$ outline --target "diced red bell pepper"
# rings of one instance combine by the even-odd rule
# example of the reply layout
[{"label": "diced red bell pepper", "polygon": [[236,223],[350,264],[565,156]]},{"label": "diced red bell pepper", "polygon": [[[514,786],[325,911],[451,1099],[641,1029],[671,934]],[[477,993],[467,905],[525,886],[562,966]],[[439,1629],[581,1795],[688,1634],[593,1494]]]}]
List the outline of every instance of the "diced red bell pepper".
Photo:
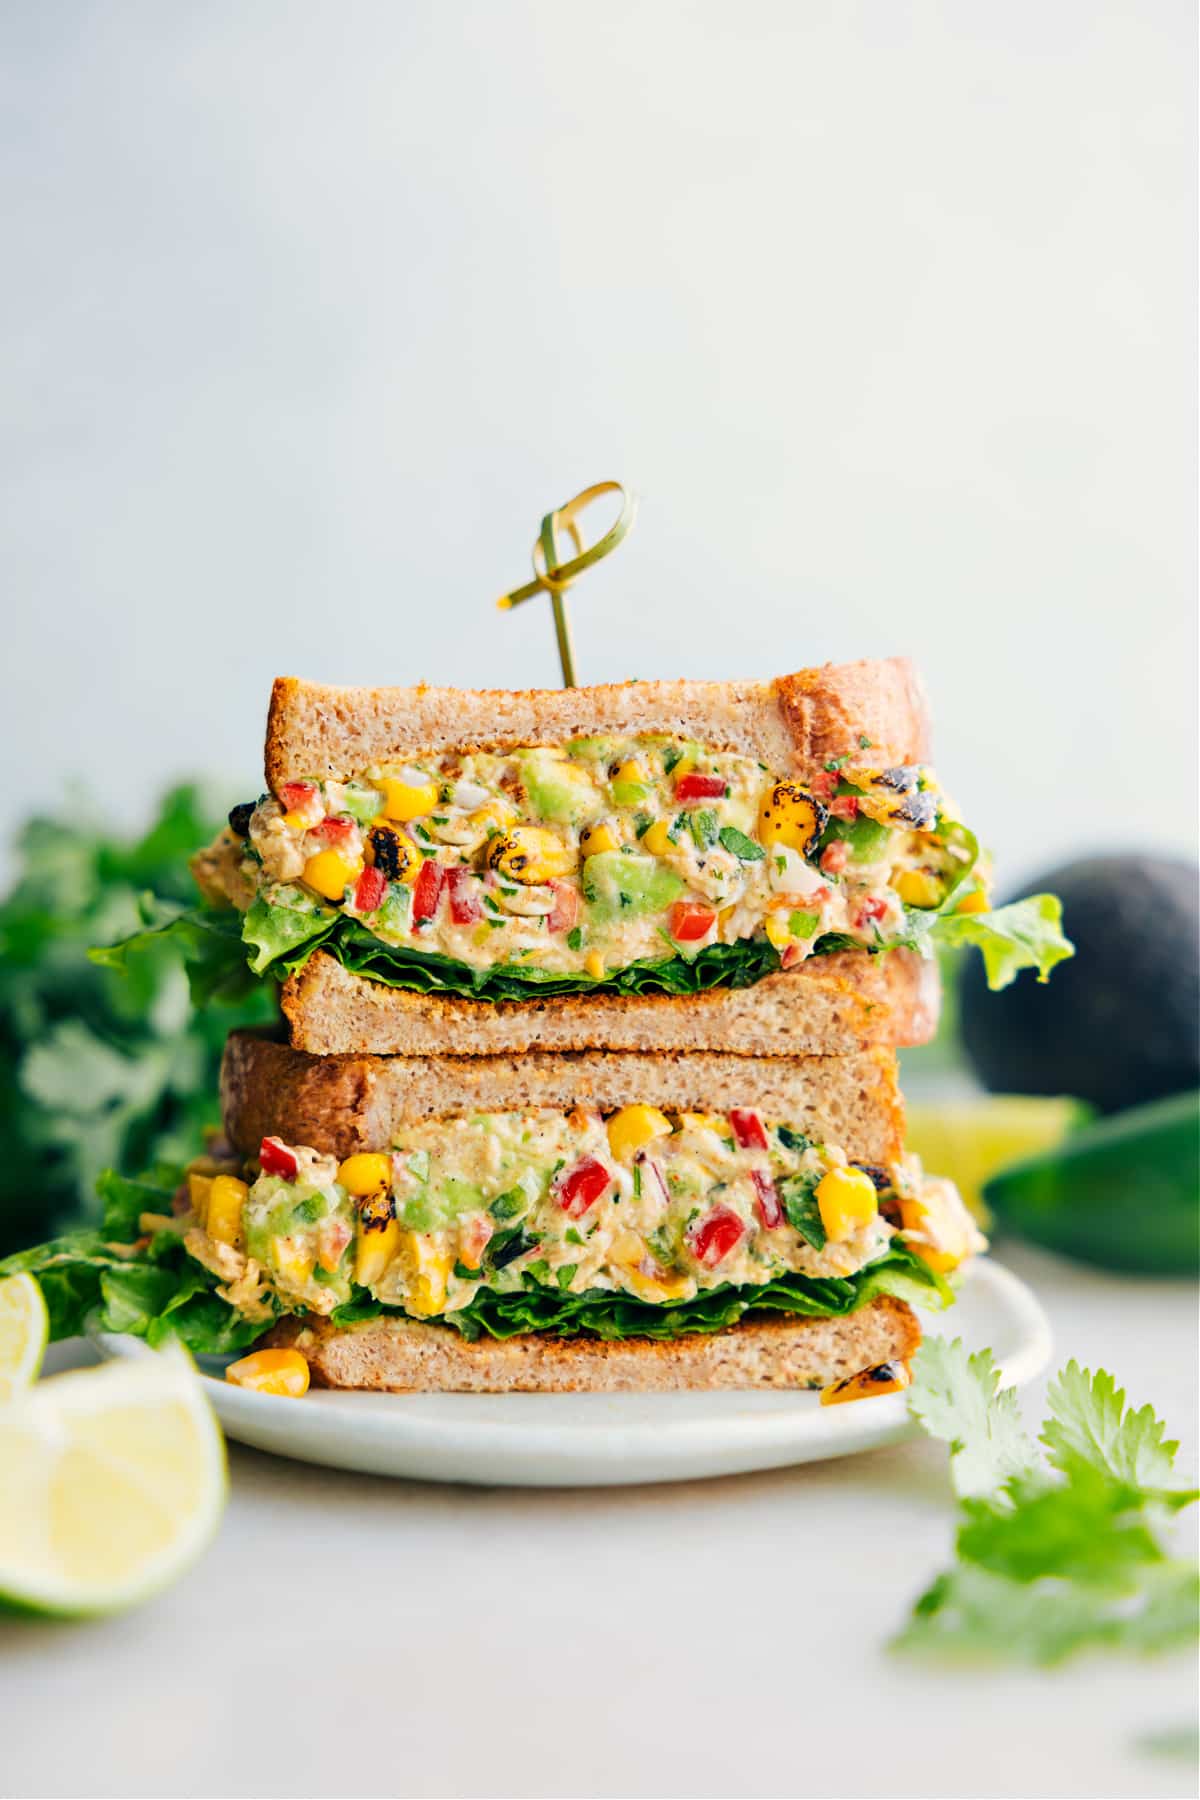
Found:
[{"label": "diced red bell pepper", "polygon": [[791,943],[785,946],[781,956],[781,967],[785,970],[796,966],[804,960],[804,951],[802,945],[795,943]]},{"label": "diced red bell pepper", "polygon": [[831,798],[828,804],[828,810],[834,816],[840,819],[851,821],[858,817],[860,801],[857,796],[848,795]]},{"label": "diced red bell pepper", "polygon": [[768,1149],[768,1140],[765,1128],[759,1115],[754,1109],[731,1109],[729,1116],[737,1144],[743,1148],[764,1151]]},{"label": "diced red bell pepper", "polygon": [[445,883],[445,869],[433,859],[427,859],[423,862],[413,890],[412,919],[414,923],[433,918],[437,913]]},{"label": "diced red bell pepper", "polygon": [[734,1249],[745,1233],[744,1221],[732,1209],[719,1203],[694,1227],[690,1235],[691,1248],[697,1260],[707,1268],[714,1268]]},{"label": "diced red bell pepper", "polygon": [[827,804],[834,795],[840,777],[836,771],[821,770],[814,774],[808,782],[809,791],[817,798]]},{"label": "diced red bell pepper", "polygon": [[286,1179],[293,1179],[299,1170],[296,1155],[277,1137],[264,1137],[260,1145],[259,1160],[263,1173],[282,1177]]},{"label": "diced red bell pepper", "polygon": [[284,782],[279,791],[279,797],[286,810],[304,812],[312,803],[318,794],[316,784],[306,781]]},{"label": "diced red bell pepper", "polygon": [[336,1272],[342,1256],[353,1235],[350,1225],[342,1217],[330,1216],[323,1221],[319,1236],[317,1262],[328,1273]]},{"label": "diced red bell pepper", "polygon": [[860,902],[853,916],[853,923],[856,929],[861,929],[868,921],[881,919],[887,912],[887,902],[880,897],[867,897]]},{"label": "diced red bell pepper", "polygon": [[335,847],[346,844],[352,837],[355,830],[355,822],[347,815],[327,816],[313,830],[313,835],[325,844]]},{"label": "diced red bell pepper", "polygon": [[825,873],[836,875],[843,872],[847,864],[849,854],[847,844],[842,840],[837,840],[828,845],[821,855],[820,866]]},{"label": "diced red bell pepper", "polygon": [[[455,924],[478,923],[484,916],[478,879],[464,866],[456,866],[445,871],[445,880],[448,891],[451,917]],[[428,862],[424,866],[425,870],[431,866]]]},{"label": "diced red bell pepper", "polygon": [[561,1207],[571,1218],[579,1218],[598,1200],[611,1184],[611,1174],[597,1158],[589,1156],[583,1159],[557,1182],[556,1196]]},{"label": "diced red bell pepper", "polygon": [[721,798],[725,795],[727,783],[722,776],[687,773],[678,778],[675,785],[675,796],[678,801],[685,802]]},{"label": "diced red bell pepper", "polygon": [[755,1169],[750,1172],[750,1178],[756,1190],[756,1206],[760,1220],[765,1228],[772,1229],[782,1223],[783,1215],[780,1199],[773,1180],[767,1172],[759,1169]]},{"label": "diced red bell pepper", "polygon": [[484,1214],[475,1214],[466,1219],[460,1227],[458,1259],[464,1267],[474,1270],[479,1269],[484,1251],[495,1231],[495,1226],[492,1220]]},{"label": "diced red bell pepper", "polygon": [[681,901],[675,903],[671,909],[669,924],[670,934],[677,942],[695,942],[705,937],[715,923],[717,914],[713,908],[695,902]]},{"label": "diced red bell pepper", "polygon": [[382,870],[375,866],[370,866],[363,869],[356,882],[354,893],[354,905],[356,910],[362,913],[368,913],[377,910],[386,896],[388,884],[387,879]]},{"label": "diced red bell pepper", "polygon": [[555,881],[551,883],[555,899],[554,907],[548,917],[548,927],[551,932],[569,931],[577,922],[580,909],[580,898],[579,891],[571,882]]}]

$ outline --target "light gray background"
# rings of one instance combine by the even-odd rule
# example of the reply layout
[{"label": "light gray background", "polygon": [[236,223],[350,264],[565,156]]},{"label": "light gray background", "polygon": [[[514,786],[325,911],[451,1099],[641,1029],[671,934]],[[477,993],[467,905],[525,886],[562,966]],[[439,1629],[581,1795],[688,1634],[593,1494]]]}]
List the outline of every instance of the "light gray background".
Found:
[{"label": "light gray background", "polygon": [[256,792],[266,692],[277,671],[339,680],[518,685],[558,679],[548,618],[495,613],[494,595],[522,578],[539,515],[593,479],[619,474],[645,499],[636,535],[575,599],[582,678],[769,673],[825,659],[910,650],[927,672],[943,778],[1014,879],[1084,845],[1189,844],[1194,830],[1194,10],[1189,0],[695,4],[181,0],[27,4],[3,10],[3,590],[7,617],[4,721],[16,753],[0,793],[0,829],[81,773],[116,816],[135,820],[164,776],[208,769]]}]

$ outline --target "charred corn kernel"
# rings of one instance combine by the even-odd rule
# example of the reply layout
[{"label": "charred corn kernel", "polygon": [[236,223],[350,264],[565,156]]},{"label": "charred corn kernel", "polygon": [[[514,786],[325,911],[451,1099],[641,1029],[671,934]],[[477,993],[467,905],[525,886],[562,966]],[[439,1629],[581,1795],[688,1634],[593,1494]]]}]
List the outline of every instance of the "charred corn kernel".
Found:
[{"label": "charred corn kernel", "polygon": [[361,858],[350,859],[333,849],[325,849],[310,857],[305,863],[303,877],[306,884],[327,899],[341,901],[348,885],[356,881],[364,866]]},{"label": "charred corn kernel", "polygon": [[848,1167],[836,1167],[829,1170],[818,1184],[815,1191],[822,1222],[829,1240],[835,1243],[842,1242],[873,1220],[877,1213],[876,1189],[872,1180],[864,1171]]},{"label": "charred corn kernel", "polygon": [[367,839],[367,851],[375,867],[389,880],[398,880],[406,884],[414,883],[424,860],[410,838],[405,834],[397,832],[384,822],[377,821],[373,826]]},{"label": "charred corn kernel", "polygon": [[801,856],[807,856],[815,846],[828,818],[827,810],[809,791],[792,782],[778,782],[770,789],[761,802],[758,823],[760,840],[767,846],[777,843],[796,850]]},{"label": "charred corn kernel", "polygon": [[957,904],[954,910],[960,914],[968,914],[981,913],[990,910],[991,903],[988,894],[982,889],[975,889],[964,896]]},{"label": "charred corn kernel", "polygon": [[821,1390],[820,1405],[833,1405],[901,1391],[911,1384],[912,1376],[908,1365],[901,1361],[890,1361],[861,1371]]},{"label": "charred corn kernel", "polygon": [[727,1138],[732,1134],[728,1120],[720,1115],[707,1112],[687,1111],[679,1115],[681,1130],[709,1130]]},{"label": "charred corn kernel", "polygon": [[287,1397],[302,1397],[308,1390],[310,1382],[309,1366],[302,1354],[294,1349],[264,1349],[253,1353],[229,1365],[225,1372],[225,1379],[232,1384],[257,1392]]},{"label": "charred corn kernel", "polygon": [[630,1160],[637,1150],[655,1139],[670,1134],[672,1127],[666,1115],[658,1109],[648,1105],[630,1105],[616,1112],[607,1121],[606,1127],[610,1150],[620,1160]]},{"label": "charred corn kernel", "polygon": [[344,1160],[339,1166],[337,1179],[343,1188],[352,1196],[364,1198],[390,1188],[392,1179],[392,1166],[390,1156],[380,1153],[357,1153]]},{"label": "charred corn kernel", "polygon": [[315,1255],[304,1243],[288,1237],[275,1240],[274,1257],[278,1285],[298,1291],[304,1291],[311,1281],[315,1264]]},{"label": "charred corn kernel", "polygon": [[249,1193],[248,1184],[232,1176],[222,1174],[213,1178],[207,1201],[205,1227],[209,1235],[221,1242],[241,1249],[243,1242],[242,1210]]},{"label": "charred corn kernel", "polygon": [[893,875],[891,884],[901,900],[907,905],[930,910],[940,905],[944,892],[944,885],[936,876],[926,870],[906,870]]},{"label": "charred corn kernel", "polygon": [[405,823],[427,815],[436,810],[439,792],[437,784],[431,781],[417,784],[408,783],[398,778],[382,777],[377,783],[383,794],[382,812],[386,818],[395,822]]},{"label": "charred corn kernel", "polygon": [[608,822],[604,821],[585,829],[581,836],[580,847],[584,856],[616,851],[620,849],[620,841],[616,833]]},{"label": "charred corn kernel", "polygon": [[188,1173],[187,1180],[190,1205],[201,1225],[204,1226],[210,1192],[213,1184],[214,1177],[197,1173]]},{"label": "charred corn kernel", "polygon": [[293,830],[302,833],[309,829],[309,822],[305,815],[295,811],[288,811],[283,814],[283,823]]},{"label": "charred corn kernel", "polygon": [[601,980],[605,974],[605,968],[604,959],[601,953],[597,951],[590,951],[585,958],[585,971],[592,979]]},{"label": "charred corn kernel", "polygon": [[779,909],[768,913],[764,922],[764,929],[768,939],[775,948],[783,950],[793,941],[787,914]]},{"label": "charred corn kernel", "polygon": [[666,856],[673,846],[669,834],[667,822],[660,819],[651,824],[642,837],[641,842],[644,848],[654,855],[661,857]]},{"label": "charred corn kernel", "polygon": [[373,1288],[398,1252],[400,1239],[400,1227],[393,1218],[380,1229],[363,1229],[361,1224],[355,1248],[355,1282],[364,1287]]},{"label": "charred corn kernel", "polygon": [[449,1276],[453,1265],[452,1253],[439,1247],[430,1235],[405,1230],[400,1235],[400,1253],[405,1261],[408,1279],[405,1303],[408,1310],[423,1316],[431,1316],[444,1311]]},{"label": "charred corn kernel", "polygon": [[575,852],[551,831],[539,827],[517,826],[491,839],[486,854],[487,865],[501,875],[522,884],[541,885],[570,873],[576,862]]}]

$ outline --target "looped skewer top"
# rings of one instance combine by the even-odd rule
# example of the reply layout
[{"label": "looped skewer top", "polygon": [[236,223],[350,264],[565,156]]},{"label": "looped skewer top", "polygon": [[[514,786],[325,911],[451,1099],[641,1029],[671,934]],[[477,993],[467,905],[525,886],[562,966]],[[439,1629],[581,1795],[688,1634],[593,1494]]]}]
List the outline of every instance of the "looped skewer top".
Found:
[{"label": "looped skewer top", "polygon": [[[542,592],[550,594],[564,687],[577,686],[569,622],[565,606],[565,594],[579,575],[618,547],[635,521],[637,506],[636,496],[617,481],[603,481],[589,487],[543,518],[540,533],[531,553],[535,579],[501,597],[496,605],[506,611]],[[585,549],[577,517],[591,502],[611,492],[622,496],[621,512],[613,525],[596,543]],[[562,562],[558,532],[567,533],[576,555]]]}]

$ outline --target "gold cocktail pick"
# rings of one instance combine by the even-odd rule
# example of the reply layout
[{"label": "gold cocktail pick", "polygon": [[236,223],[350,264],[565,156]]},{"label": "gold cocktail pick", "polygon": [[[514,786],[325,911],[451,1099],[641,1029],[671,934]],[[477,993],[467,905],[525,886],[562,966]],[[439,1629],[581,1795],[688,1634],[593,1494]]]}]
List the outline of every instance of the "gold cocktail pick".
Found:
[{"label": "gold cocktail pick", "polygon": [[[637,497],[616,480],[594,484],[543,518],[539,536],[531,551],[535,579],[499,598],[497,606],[506,611],[542,592],[550,594],[564,687],[576,687],[574,656],[565,599],[568,589],[580,574],[614,550],[623,541],[634,522],[637,509]],[[596,543],[585,549],[577,520],[580,513],[594,500],[611,492],[621,495],[621,512],[612,527]],[[562,562],[558,536],[560,529],[568,535],[576,555]]]}]

